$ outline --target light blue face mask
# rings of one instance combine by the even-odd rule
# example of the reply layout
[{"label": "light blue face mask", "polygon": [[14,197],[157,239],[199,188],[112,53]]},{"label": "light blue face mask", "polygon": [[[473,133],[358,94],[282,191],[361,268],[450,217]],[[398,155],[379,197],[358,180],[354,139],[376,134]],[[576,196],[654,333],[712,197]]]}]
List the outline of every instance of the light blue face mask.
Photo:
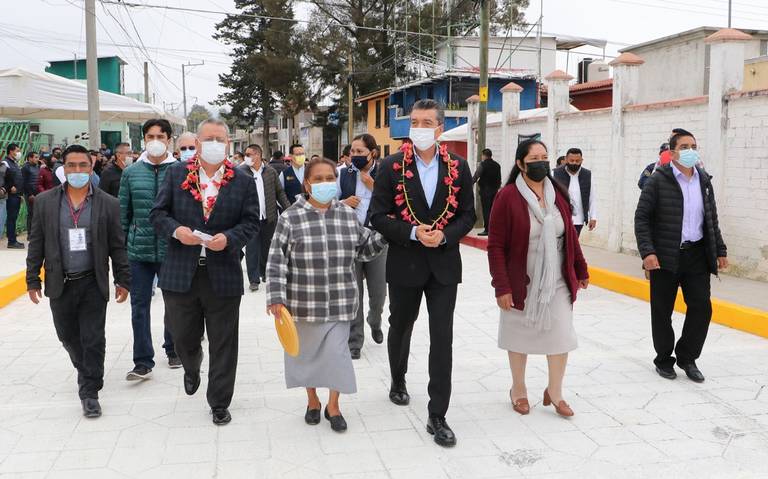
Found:
[{"label": "light blue face mask", "polygon": [[336,182],[324,182],[320,183],[316,183],[311,185],[311,196],[318,202],[322,204],[327,204],[331,202],[336,197],[337,193],[337,186]]},{"label": "light blue face mask", "polygon": [[700,160],[700,157],[697,151],[692,149],[688,149],[686,150],[682,150],[679,154],[679,158],[678,162],[683,166],[687,168],[691,168],[698,164]]},{"label": "light blue face mask", "polygon": [[67,182],[74,188],[79,189],[85,187],[88,183],[90,179],[90,174],[86,173],[67,173],[66,176]]},{"label": "light blue face mask", "polygon": [[188,150],[184,150],[180,151],[180,160],[183,161],[187,161],[192,158],[195,154],[195,150],[191,150],[187,149]]}]

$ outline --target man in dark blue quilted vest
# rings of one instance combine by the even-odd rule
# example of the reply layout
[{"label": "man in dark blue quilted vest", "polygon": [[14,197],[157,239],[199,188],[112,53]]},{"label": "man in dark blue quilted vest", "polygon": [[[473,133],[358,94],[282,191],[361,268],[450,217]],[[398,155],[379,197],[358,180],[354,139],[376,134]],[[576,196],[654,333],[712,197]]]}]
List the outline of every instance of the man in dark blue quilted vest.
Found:
[{"label": "man in dark blue quilted vest", "polygon": [[302,145],[295,144],[290,147],[290,153],[291,161],[289,166],[280,174],[279,179],[282,186],[291,204],[296,201],[296,197],[304,192],[303,189],[305,156],[305,151]]}]

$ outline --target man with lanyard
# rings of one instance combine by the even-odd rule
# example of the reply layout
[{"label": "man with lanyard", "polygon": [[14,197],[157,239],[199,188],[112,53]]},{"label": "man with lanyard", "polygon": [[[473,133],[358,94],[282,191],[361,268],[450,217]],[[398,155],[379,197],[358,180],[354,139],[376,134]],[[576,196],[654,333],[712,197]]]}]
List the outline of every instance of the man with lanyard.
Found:
[{"label": "man with lanyard", "polygon": [[295,202],[297,196],[304,193],[303,189],[304,175],[305,153],[303,145],[295,144],[290,147],[291,160],[290,164],[280,175],[279,179],[282,187],[291,204]]},{"label": "man with lanyard", "polygon": [[[650,294],[652,337],[656,355],[654,360],[657,374],[666,379],[676,379],[675,362],[694,382],[703,382],[705,378],[695,363],[703,349],[712,315],[710,283],[710,275],[728,267],[727,250],[720,231],[716,204],[710,177],[700,165],[695,136],[687,132],[674,134],[670,140],[671,163],[657,168],[655,173],[649,177],[642,191],[635,214],[635,234],[644,269],[650,272]],[[681,338],[675,344],[675,334],[671,319],[679,287],[687,307]]]},{"label": "man with lanyard", "polygon": [[45,265],[45,294],[49,299],[56,333],[78,373],[79,395],[85,417],[98,418],[102,413],[97,397],[103,385],[105,350],[105,332],[106,310],[110,290],[109,277],[110,259],[116,288],[115,297],[119,304],[127,299],[131,280],[123,233],[120,223],[120,207],[117,199],[94,187],[89,181],[93,167],[87,148],[72,144],[63,154],[67,183],[37,195],[32,227],[29,239],[26,280],[29,298],[37,305],[41,298],[41,267]]},{"label": "man with lanyard", "polygon": [[[364,134],[355,137],[349,151],[350,165],[341,168],[337,179],[338,187],[338,198],[348,206],[355,209],[359,223],[369,228],[369,208],[372,196],[377,168],[375,158],[376,141],[372,135]],[[381,328],[383,308],[386,298],[386,248],[383,253],[369,262],[356,261],[356,275],[358,286],[358,308],[350,329],[349,346],[352,360],[360,359],[364,339],[364,296],[363,279],[367,283],[369,306],[367,321],[371,328],[372,339],[378,344],[383,343],[383,333]]]},{"label": "man with lanyard", "polygon": [[253,178],[257,189],[259,205],[260,225],[258,233],[251,238],[246,247],[246,262],[250,291],[258,291],[260,283],[266,280],[266,264],[270,246],[275,231],[278,215],[278,203],[283,210],[289,207],[290,203],[278,179],[278,173],[272,168],[263,162],[261,145],[251,144],[246,148],[244,162],[237,168]]},{"label": "man with lanyard", "polygon": [[568,190],[573,208],[573,223],[579,236],[583,227],[587,224],[589,231],[595,230],[597,217],[595,195],[595,189],[592,182],[591,171],[582,166],[583,160],[582,151],[578,148],[570,148],[566,154],[564,165],[555,169],[552,176]]}]

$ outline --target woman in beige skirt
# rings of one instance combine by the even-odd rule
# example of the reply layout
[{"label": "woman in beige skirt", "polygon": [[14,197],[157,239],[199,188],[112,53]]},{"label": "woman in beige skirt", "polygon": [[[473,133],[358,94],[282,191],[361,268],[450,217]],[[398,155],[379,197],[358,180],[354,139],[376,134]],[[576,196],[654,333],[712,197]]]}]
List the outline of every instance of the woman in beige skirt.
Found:
[{"label": "woman in beige skirt", "polygon": [[525,382],[525,370],[528,354],[547,354],[549,373],[548,387],[544,392],[544,405],[554,404],[557,413],[563,416],[573,416],[573,411],[563,399],[562,386],[569,352],[577,348],[577,339],[573,324],[572,306],[579,288],[585,289],[588,284],[587,268],[572,221],[569,198],[566,190],[551,178],[546,146],[538,140],[530,140],[520,144],[516,154],[516,162],[506,186],[497,195],[491,215],[488,248],[490,270],[498,304],[501,310],[498,344],[500,348],[507,350],[513,379],[510,397],[514,410],[521,414],[528,414],[530,409]]}]

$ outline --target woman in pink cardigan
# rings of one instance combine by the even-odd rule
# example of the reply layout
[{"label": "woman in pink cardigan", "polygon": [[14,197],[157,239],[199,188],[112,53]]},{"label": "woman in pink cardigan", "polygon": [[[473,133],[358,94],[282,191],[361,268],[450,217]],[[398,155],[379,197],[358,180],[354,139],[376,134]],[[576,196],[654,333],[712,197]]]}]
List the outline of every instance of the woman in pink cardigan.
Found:
[{"label": "woman in pink cardigan", "polygon": [[588,272],[571,216],[571,208],[567,191],[551,177],[546,146],[539,140],[528,140],[519,145],[516,153],[515,164],[506,186],[497,194],[491,215],[488,243],[488,254],[492,283],[501,312],[498,343],[500,348],[507,350],[513,379],[510,397],[514,410],[521,414],[528,414],[530,409],[525,382],[525,370],[528,354],[547,354],[549,373],[548,387],[544,392],[543,405],[554,404],[557,414],[568,417],[574,414],[562,396],[562,385],[569,352],[578,347],[573,323],[572,305],[579,289],[588,287]]}]

